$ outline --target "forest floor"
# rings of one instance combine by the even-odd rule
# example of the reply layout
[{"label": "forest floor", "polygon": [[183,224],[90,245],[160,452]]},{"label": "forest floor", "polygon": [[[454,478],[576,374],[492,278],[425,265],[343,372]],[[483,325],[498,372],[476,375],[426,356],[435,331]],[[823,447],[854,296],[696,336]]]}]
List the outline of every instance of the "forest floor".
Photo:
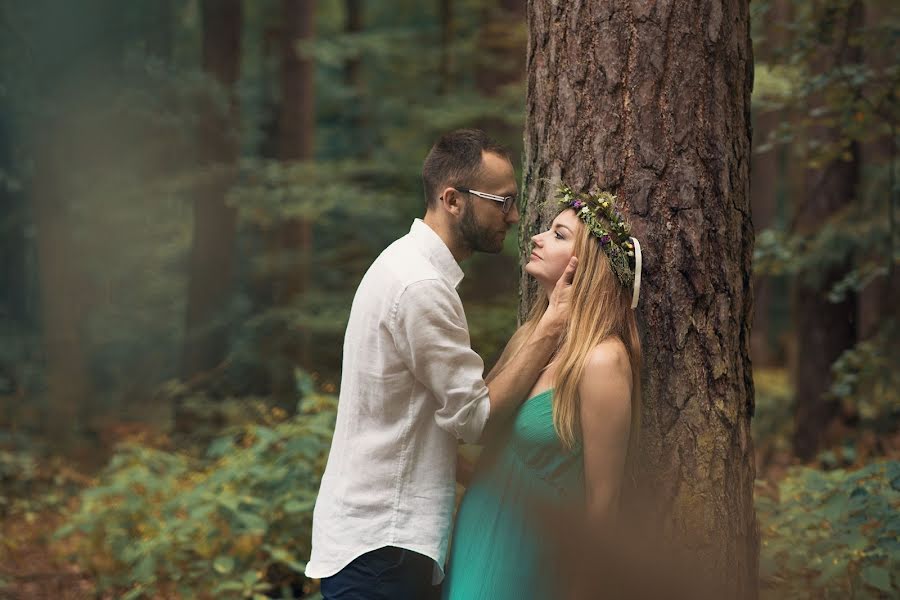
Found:
[{"label": "forest floor", "polygon": [[[165,436],[139,425],[124,425],[120,423],[90,451],[82,447],[79,452],[37,460],[29,471],[29,481],[16,481],[11,468],[4,461],[16,460],[13,452],[0,444],[0,503],[0,600],[114,600],[113,595],[100,595],[95,577],[72,560],[74,539],[60,540],[53,536],[64,520],[64,515],[78,506],[78,493],[94,484],[93,478],[116,444],[125,441],[145,442]],[[790,432],[793,425],[789,415],[789,404],[782,396],[784,381],[783,373],[762,374],[757,386],[758,410],[753,424],[756,453],[757,493],[769,494],[773,492],[790,467],[801,464],[790,451]],[[900,433],[896,430],[878,432],[856,428],[839,419],[827,431],[827,451],[805,466],[817,468],[844,468],[852,470],[878,458],[900,460]],[[834,464],[823,464],[823,456]],[[760,388],[770,395],[760,396]]]}]

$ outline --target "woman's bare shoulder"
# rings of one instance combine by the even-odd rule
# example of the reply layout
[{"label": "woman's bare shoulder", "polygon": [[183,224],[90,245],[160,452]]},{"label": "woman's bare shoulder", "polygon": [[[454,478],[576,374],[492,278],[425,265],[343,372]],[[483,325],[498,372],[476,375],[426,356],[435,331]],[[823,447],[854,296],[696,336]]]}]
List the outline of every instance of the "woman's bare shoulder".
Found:
[{"label": "woman's bare shoulder", "polygon": [[585,375],[612,374],[619,373],[631,375],[630,360],[627,349],[622,341],[615,336],[604,340],[592,348],[585,360]]}]

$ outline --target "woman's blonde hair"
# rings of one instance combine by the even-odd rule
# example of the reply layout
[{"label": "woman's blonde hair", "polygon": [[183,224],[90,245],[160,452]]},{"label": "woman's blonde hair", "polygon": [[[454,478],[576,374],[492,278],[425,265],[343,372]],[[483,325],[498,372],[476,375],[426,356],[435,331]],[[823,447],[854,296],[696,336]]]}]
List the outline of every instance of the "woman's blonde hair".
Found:
[{"label": "woman's blonde hair", "polygon": [[[567,449],[573,449],[580,440],[580,400],[578,389],[586,361],[591,351],[605,339],[619,339],[623,344],[629,357],[632,379],[631,404],[631,423],[626,468],[631,471],[635,460],[641,413],[640,371],[642,358],[640,341],[634,312],[631,308],[632,290],[624,287],[613,271],[608,258],[599,240],[582,224],[576,233],[574,255],[578,257],[578,265],[573,279],[571,309],[566,329],[552,363],[556,365],[553,386],[553,423],[560,440]],[[528,339],[548,306],[548,298],[542,293],[532,308],[524,325],[523,340]]]}]

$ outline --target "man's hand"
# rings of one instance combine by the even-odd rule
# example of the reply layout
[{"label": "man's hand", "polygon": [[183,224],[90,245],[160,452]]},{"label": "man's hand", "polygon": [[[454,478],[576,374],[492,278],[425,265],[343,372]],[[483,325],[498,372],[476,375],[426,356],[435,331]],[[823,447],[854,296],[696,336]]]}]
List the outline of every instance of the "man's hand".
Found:
[{"label": "man's hand", "polygon": [[549,300],[549,305],[542,319],[552,332],[560,336],[564,330],[571,310],[572,284],[579,260],[574,255],[570,260],[564,272],[557,282]]}]

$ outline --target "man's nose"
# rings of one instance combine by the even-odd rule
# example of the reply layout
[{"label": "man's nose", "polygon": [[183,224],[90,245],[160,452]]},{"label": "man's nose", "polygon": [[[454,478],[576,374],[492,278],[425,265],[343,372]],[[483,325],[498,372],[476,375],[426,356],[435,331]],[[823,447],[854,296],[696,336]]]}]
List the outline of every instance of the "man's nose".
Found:
[{"label": "man's nose", "polygon": [[506,221],[511,224],[519,223],[520,217],[518,207],[514,204],[513,204],[506,216]]}]

